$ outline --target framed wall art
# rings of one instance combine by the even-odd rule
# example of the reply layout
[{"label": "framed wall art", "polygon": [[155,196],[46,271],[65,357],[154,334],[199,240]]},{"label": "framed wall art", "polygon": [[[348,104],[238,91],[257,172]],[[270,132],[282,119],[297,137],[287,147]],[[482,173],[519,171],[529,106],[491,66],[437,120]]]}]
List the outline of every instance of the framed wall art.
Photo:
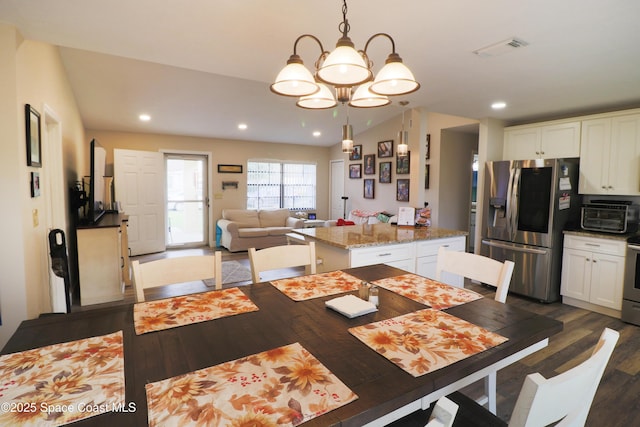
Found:
[{"label": "framed wall art", "polygon": [[409,174],[410,172],[410,151],[408,151],[406,156],[401,157],[397,157],[396,162],[396,174]]},{"label": "framed wall art", "polygon": [[425,160],[429,160],[430,158],[430,134],[426,134],[425,153]]},{"label": "framed wall art", "polygon": [[374,194],[375,196],[374,190],[375,180],[373,179],[364,179],[364,198],[367,199],[374,199]]},{"label": "framed wall art", "polygon": [[364,174],[366,175],[370,175],[375,174],[375,154],[370,154],[368,155],[364,155]]},{"label": "framed wall art", "polygon": [[356,179],[361,178],[362,164],[350,164],[349,167],[349,178],[354,179]]},{"label": "framed wall art", "polygon": [[42,167],[41,149],[40,114],[29,104],[25,104],[26,128],[26,137],[27,159],[27,166]]},{"label": "framed wall art", "polygon": [[243,166],[241,165],[219,164],[218,163],[217,168],[218,173],[242,173],[243,171]]},{"label": "framed wall art", "polygon": [[31,191],[31,196],[32,198],[41,196],[40,195],[40,185],[39,172],[32,172],[30,173],[31,177],[30,183]]},{"label": "framed wall art", "polygon": [[429,189],[429,181],[430,169],[430,165],[425,165],[425,189]]},{"label": "framed wall art", "polygon": [[409,186],[410,180],[408,179],[398,179],[397,182],[397,189],[396,200],[399,201],[408,202],[409,200]]},{"label": "framed wall art", "polygon": [[393,140],[385,140],[387,141],[382,141],[378,142],[378,157],[381,158],[393,157]]},{"label": "framed wall art", "polygon": [[391,183],[391,168],[392,162],[381,162],[380,164],[379,181],[381,183]]},{"label": "framed wall art", "polygon": [[349,160],[352,161],[362,160],[362,145],[355,145],[353,146],[353,150],[349,155]]}]

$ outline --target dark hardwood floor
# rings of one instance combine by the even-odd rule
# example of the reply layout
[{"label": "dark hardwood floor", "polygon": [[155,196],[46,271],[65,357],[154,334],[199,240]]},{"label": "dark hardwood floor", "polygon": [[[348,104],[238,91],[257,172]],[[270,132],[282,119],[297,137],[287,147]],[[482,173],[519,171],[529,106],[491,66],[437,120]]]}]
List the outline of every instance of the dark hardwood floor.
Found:
[{"label": "dark hardwood floor", "polygon": [[[588,358],[603,329],[607,327],[620,331],[620,339],[605,372],[592,406],[586,425],[592,427],[624,427],[640,425],[640,327],[628,324],[614,318],[559,303],[544,304],[511,294],[507,297],[507,303],[562,321],[564,325],[563,331],[552,337],[548,347],[499,372],[497,378],[497,401],[498,417],[508,421],[525,376],[537,371],[547,378],[554,376],[571,368]],[[161,290],[147,293],[148,300],[210,290],[203,283],[194,283],[167,286]],[[133,258],[143,262],[165,257],[207,253],[210,248],[177,250]],[[222,249],[223,261],[236,260],[249,268],[247,252],[231,253]],[[466,283],[466,287],[493,298],[494,289],[473,283]],[[301,274],[298,269],[271,272],[267,280]],[[482,383],[466,388],[464,392],[472,396],[482,392]],[[134,302],[133,289],[127,288],[125,299],[118,304],[128,304]],[[85,310],[105,305],[81,307],[74,305],[73,311]],[[250,283],[242,281],[231,286]]]}]

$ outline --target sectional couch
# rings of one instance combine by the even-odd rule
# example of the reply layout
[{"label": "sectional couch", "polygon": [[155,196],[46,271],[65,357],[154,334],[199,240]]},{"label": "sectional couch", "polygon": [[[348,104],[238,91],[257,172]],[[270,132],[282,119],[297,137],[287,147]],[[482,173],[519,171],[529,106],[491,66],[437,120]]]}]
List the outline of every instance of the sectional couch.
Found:
[{"label": "sectional couch", "polygon": [[303,228],[305,222],[301,219],[291,217],[289,209],[263,210],[233,209],[223,209],[222,218],[218,220],[217,225],[221,230],[220,244],[231,252],[245,251],[252,247],[259,249],[274,246],[287,244],[286,234],[295,228]]}]

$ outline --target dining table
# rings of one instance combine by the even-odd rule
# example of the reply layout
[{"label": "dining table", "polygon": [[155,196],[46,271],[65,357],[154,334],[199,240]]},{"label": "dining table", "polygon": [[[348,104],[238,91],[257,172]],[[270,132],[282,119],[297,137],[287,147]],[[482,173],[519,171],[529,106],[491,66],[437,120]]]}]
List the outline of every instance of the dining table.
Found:
[{"label": "dining table", "polygon": [[[383,288],[379,289],[378,310],[358,317],[350,318],[328,308],[324,302],[340,295],[330,295],[298,301],[293,300],[269,282],[237,286],[258,308],[254,311],[137,335],[134,324],[134,304],[123,304],[23,321],[1,351],[1,355],[122,331],[124,362],[125,397],[129,410],[104,413],[75,422],[77,426],[138,426],[149,425],[146,385],[298,342],[356,395],[357,399],[305,422],[303,426],[382,426],[418,409],[425,408],[440,397],[465,386],[545,347],[552,336],[562,330],[562,322],[484,297],[441,310],[508,339],[500,344],[423,375],[413,376],[364,344],[351,333],[351,329],[426,309],[424,304]],[[344,269],[348,274],[367,282],[396,277],[408,272],[383,264]]]}]

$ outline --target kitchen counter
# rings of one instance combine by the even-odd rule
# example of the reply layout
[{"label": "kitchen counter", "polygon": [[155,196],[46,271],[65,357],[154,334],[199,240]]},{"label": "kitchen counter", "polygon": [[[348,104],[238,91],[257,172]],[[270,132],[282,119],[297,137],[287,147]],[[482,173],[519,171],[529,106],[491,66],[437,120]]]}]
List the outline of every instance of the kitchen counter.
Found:
[{"label": "kitchen counter", "polygon": [[630,237],[637,234],[637,232],[633,232],[620,234],[603,232],[592,231],[580,229],[574,230],[565,230],[564,234],[580,236],[597,238],[606,239],[626,241]]},{"label": "kitchen counter", "polygon": [[463,236],[467,236],[468,232],[434,227],[404,227],[383,223],[379,224],[367,224],[350,226],[322,227],[310,229],[295,229],[291,231],[310,238],[313,240],[344,249],[349,249],[396,244]]}]

